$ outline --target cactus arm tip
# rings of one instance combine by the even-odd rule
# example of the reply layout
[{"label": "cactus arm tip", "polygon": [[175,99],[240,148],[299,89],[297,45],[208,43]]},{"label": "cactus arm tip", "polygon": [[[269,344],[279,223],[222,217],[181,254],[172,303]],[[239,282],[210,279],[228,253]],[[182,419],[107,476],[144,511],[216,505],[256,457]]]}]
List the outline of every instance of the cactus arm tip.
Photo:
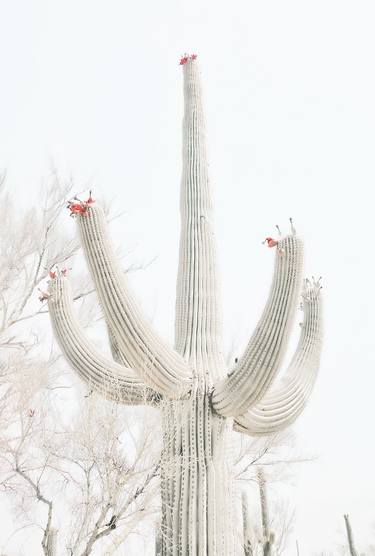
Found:
[{"label": "cactus arm tip", "polygon": [[180,58],[179,63],[179,65],[185,66],[184,65],[194,62],[197,58],[197,54],[193,53],[193,54],[184,53]]},{"label": "cactus arm tip", "polygon": [[244,413],[263,397],[275,378],[278,371],[285,351],[296,306],[301,279],[303,256],[303,245],[301,239],[292,234],[284,237],[276,242],[274,275],[268,299],[263,313],[243,355],[234,369],[227,377],[216,385],[213,394],[213,404],[215,409],[224,416],[238,416]]},{"label": "cactus arm tip", "polygon": [[118,348],[123,354],[128,363],[141,377],[144,381],[161,394],[174,398],[186,393],[190,389],[191,371],[185,360],[172,348],[166,345],[152,329],[131,292],[110,241],[105,214],[100,206],[96,203],[87,206],[85,213],[76,215],[83,247],[94,283],[104,312],[105,318],[116,340]]}]

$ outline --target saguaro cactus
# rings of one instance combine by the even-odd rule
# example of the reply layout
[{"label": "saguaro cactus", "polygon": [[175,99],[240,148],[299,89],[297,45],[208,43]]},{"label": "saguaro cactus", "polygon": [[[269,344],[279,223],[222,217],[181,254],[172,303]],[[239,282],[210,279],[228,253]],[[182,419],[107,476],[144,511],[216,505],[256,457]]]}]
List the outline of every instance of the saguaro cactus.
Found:
[{"label": "saguaro cactus", "polygon": [[181,61],[184,77],[183,166],[181,189],[181,229],[175,324],[175,348],[167,346],[150,327],[133,298],[108,237],[106,219],[102,209],[90,199],[85,203],[71,204],[71,211],[76,217],[83,247],[108,327],[114,361],[106,359],[87,341],[74,313],[69,281],[63,273],[56,272],[49,285],[49,308],[56,336],[66,357],[81,377],[106,396],[125,404],[151,404],[160,406],[163,429],[163,445],[161,470],[162,520],[162,555],[198,555],[232,556],[235,550],[234,529],[232,521],[232,479],[229,441],[232,429],[251,435],[267,435],[290,425],[302,411],[314,383],[319,361],[321,338],[319,282],[305,281],[302,290],[304,316],[300,340],[289,368],[280,383],[273,386],[284,353],[301,284],[302,258],[302,242],[293,231],[277,241],[268,238],[268,245],[276,245],[274,277],[266,307],[242,357],[228,374],[221,350],[221,330],[210,190],[205,140],[205,131],[200,82],[196,56],[185,56]]}]

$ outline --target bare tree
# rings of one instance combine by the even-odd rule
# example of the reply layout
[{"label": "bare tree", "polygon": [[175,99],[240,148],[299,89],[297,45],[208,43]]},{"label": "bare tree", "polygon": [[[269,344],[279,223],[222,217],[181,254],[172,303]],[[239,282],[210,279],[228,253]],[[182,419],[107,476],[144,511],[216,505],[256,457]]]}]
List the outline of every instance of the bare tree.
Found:
[{"label": "bare tree", "polygon": [[[48,274],[50,267],[56,264],[67,265],[79,248],[75,239],[69,239],[59,224],[59,218],[71,189],[70,184],[62,184],[54,170],[49,184],[38,207],[22,211],[13,202],[6,190],[5,173],[0,181],[0,217],[2,224],[0,231],[0,349],[0,450],[2,479],[1,486],[3,490],[11,492],[15,477],[20,478],[46,508],[42,542],[43,551],[46,555],[51,534],[52,502],[41,491],[39,482],[44,472],[44,466],[39,462],[39,474],[30,475],[26,472],[21,454],[26,439],[34,433],[36,420],[40,420],[41,413],[35,414],[35,405],[43,388],[50,388],[49,378],[53,379],[55,389],[59,384],[56,374],[53,378],[48,372],[57,369],[58,356],[41,343],[41,332],[35,324],[37,317],[46,311],[42,293],[39,289]],[[42,357],[43,346],[46,352]]]},{"label": "bare tree", "polygon": [[[81,393],[84,403],[83,409],[78,405],[80,413],[74,418],[75,392],[70,387],[73,379],[66,371],[62,358],[55,352],[43,322],[47,297],[43,285],[54,268],[69,269],[79,245],[64,226],[61,216],[66,220],[66,200],[73,195],[71,184],[63,184],[54,169],[49,184],[41,195],[42,199],[35,208],[23,211],[15,206],[6,190],[4,176],[0,181],[0,217],[2,221],[0,238],[0,489],[11,499],[18,523],[10,542],[16,540],[14,535],[30,525],[42,530],[41,543],[43,554],[50,556],[56,553],[57,534],[59,549],[66,544],[71,554],[89,555],[100,540],[113,547],[123,541],[154,508],[150,500],[154,497],[153,481],[158,471],[158,456],[153,447],[152,428],[129,428],[130,416],[107,402],[98,401],[90,391]],[[90,282],[81,277],[74,296],[80,304],[80,314],[84,327],[94,320],[88,296],[91,292]],[[54,522],[64,514],[75,517],[57,531]],[[126,458],[122,445],[128,446]]]}]

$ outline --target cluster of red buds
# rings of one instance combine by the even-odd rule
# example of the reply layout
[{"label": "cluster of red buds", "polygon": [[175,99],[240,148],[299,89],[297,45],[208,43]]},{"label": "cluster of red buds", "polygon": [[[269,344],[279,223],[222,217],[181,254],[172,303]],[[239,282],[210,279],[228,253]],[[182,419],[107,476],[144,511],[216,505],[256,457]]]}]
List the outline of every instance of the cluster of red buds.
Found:
[{"label": "cluster of red buds", "polygon": [[55,270],[53,270],[51,269],[48,274],[48,275],[50,279],[54,279],[58,276],[61,276],[66,277],[67,274],[70,269],[66,268],[61,269],[61,271],[57,266]]},{"label": "cluster of red buds", "polygon": [[88,208],[95,202],[92,196],[91,189],[89,193],[89,197],[86,201],[82,201],[75,196],[72,201],[68,201],[67,207],[70,211],[70,216],[82,215],[87,216],[88,212]]},{"label": "cluster of red buds", "polygon": [[[47,268],[48,272],[48,277],[50,280],[55,280],[55,278],[60,277],[64,277],[68,274],[69,270],[73,270],[70,268],[64,268],[60,269],[57,265],[53,265],[49,270]],[[42,303],[49,300],[51,296],[52,295],[48,292],[44,291],[39,288],[38,289],[40,293],[39,297],[39,301]]]},{"label": "cluster of red buds", "polygon": [[[280,256],[282,256],[285,254],[285,250],[284,249],[280,247],[279,241],[271,237],[266,237],[264,241],[261,243],[267,243],[268,247],[270,248],[277,247],[277,251]],[[282,235],[278,226],[276,226],[279,232],[280,237]]]},{"label": "cluster of red buds", "polygon": [[269,248],[270,248],[274,247],[278,245],[278,241],[274,239],[271,237],[266,237],[263,243],[267,242]]},{"label": "cluster of red buds", "polygon": [[197,54],[193,54],[189,55],[185,53],[181,58],[180,61],[180,65],[184,65],[190,60],[192,61],[196,59],[197,58]]},{"label": "cluster of red buds", "polygon": [[[50,280],[53,280],[57,278],[55,277],[66,277],[67,273],[72,269],[68,268],[64,268],[60,270],[56,265],[54,269],[53,270],[53,266],[48,272],[48,276]],[[38,290],[40,293],[39,297],[39,301],[42,302],[46,301],[51,298],[51,294],[38,288]]]}]

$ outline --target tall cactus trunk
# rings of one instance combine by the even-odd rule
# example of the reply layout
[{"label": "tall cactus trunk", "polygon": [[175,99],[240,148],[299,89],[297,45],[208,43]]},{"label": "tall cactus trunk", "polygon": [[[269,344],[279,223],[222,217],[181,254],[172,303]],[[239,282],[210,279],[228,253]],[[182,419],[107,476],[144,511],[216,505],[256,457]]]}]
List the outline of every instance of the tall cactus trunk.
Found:
[{"label": "tall cactus trunk", "polygon": [[212,411],[208,389],[202,381],[189,400],[174,402],[166,402],[163,411],[163,423],[164,429],[162,467],[162,556],[176,555],[181,556],[191,554],[203,556],[230,556],[234,554],[234,538],[232,518],[232,488],[228,454],[228,434],[230,430],[230,422]]}]

